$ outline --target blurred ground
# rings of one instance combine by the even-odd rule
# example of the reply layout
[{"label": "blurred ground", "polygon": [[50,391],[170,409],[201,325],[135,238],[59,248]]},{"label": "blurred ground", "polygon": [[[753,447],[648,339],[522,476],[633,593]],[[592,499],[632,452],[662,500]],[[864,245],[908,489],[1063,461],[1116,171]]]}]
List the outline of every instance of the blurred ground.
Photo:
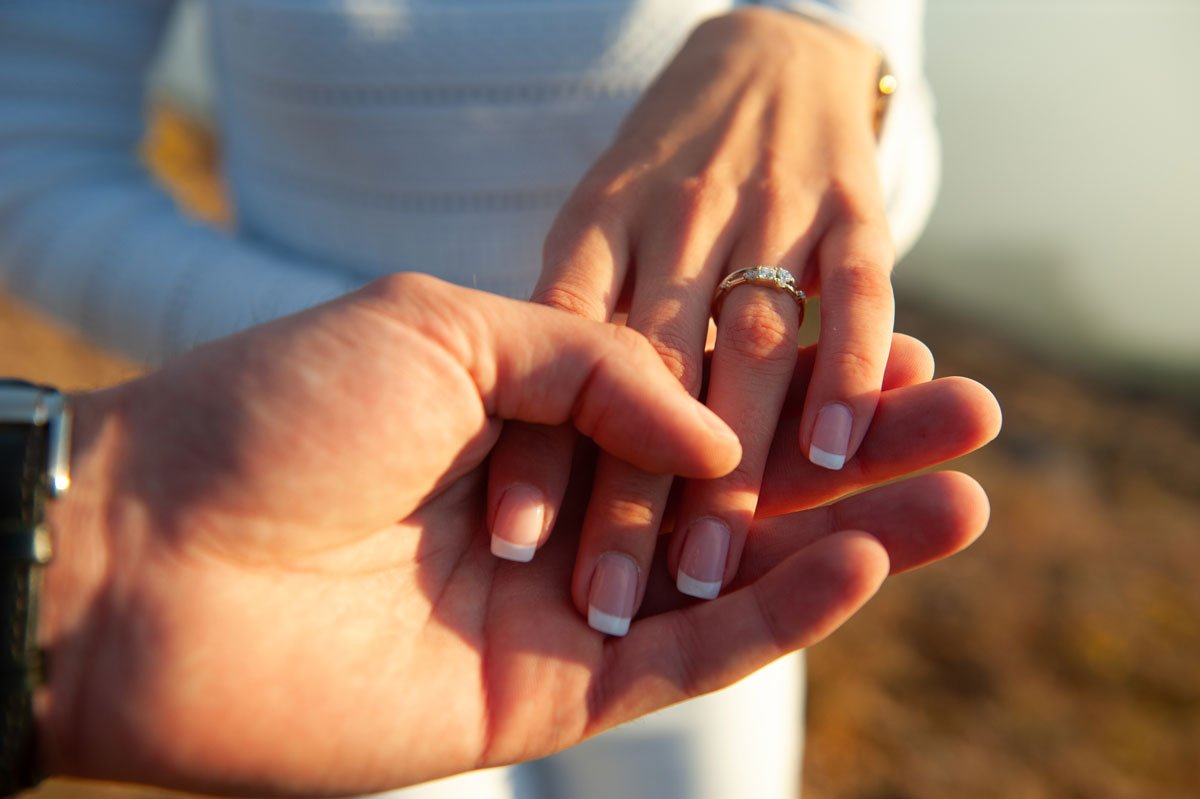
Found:
[{"label": "blurred ground", "polygon": [[961,797],[976,799],[1180,799],[1200,797],[1200,584],[1195,573],[1200,557],[1200,408],[1071,378],[1060,366],[1038,361],[970,322],[918,309],[901,297],[898,328],[928,342],[939,359],[939,374],[967,374],[994,389],[1005,412],[1005,429],[995,444],[955,465],[977,477],[990,494],[993,512],[988,532],[972,549],[955,559],[890,582],[871,606],[811,653],[810,734],[806,779],[808,799],[923,799]]},{"label": "blurred ground", "polygon": [[[811,653],[809,729],[805,784],[808,799],[1193,799],[1200,796],[1200,581],[1193,576],[1200,562],[1200,407],[1074,377],[1062,364],[1040,361],[992,333],[902,297],[898,328],[927,340],[939,359],[939,373],[971,375],[995,390],[1005,411],[1005,430],[995,445],[955,465],[979,478],[991,496],[994,514],[988,534],[964,556],[890,582],[871,606]],[[43,379],[74,388],[103,385],[134,373],[135,367],[89,347],[0,296],[0,373]],[[210,145],[190,134],[182,119],[159,114],[149,159],[179,186],[177,197],[209,219],[224,219]],[[52,783],[38,793],[46,797],[161,797],[163,793]]]}]

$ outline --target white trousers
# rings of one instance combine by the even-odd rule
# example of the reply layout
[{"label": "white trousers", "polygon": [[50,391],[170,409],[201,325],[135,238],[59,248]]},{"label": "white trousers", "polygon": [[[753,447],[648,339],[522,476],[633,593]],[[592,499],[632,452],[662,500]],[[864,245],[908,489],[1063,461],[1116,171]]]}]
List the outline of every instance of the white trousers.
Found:
[{"label": "white trousers", "polygon": [[799,653],[782,659],[729,688],[665,710],[610,731],[560,753],[531,763],[465,774],[386,794],[389,799],[739,799],[798,799],[803,741],[804,657]]}]

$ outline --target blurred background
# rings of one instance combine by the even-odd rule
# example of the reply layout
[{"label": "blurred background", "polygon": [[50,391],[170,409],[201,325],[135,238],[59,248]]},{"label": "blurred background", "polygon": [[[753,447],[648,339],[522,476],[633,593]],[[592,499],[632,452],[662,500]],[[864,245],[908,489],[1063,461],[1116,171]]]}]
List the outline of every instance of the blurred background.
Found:
[{"label": "blurred background", "polygon": [[[1200,797],[1200,579],[1200,224],[1200,109],[1194,85],[1200,70],[1200,2],[1176,0],[929,0],[928,62],[938,101],[945,160],[942,196],[925,238],[898,269],[899,329],[927,340],[939,359],[939,374],[967,374],[994,389],[1005,411],[1005,432],[989,449],[954,465],[978,477],[993,499],[990,532],[962,557],[892,581],[870,607],[812,653],[805,795],[813,799]],[[185,205],[207,219],[224,219],[216,145],[204,132],[210,104],[194,14],[188,8],[159,72],[147,157]],[[134,373],[132,365],[96,351],[0,295],[0,370],[78,386],[100,385]],[[46,796],[78,795],[79,787],[57,782],[42,790]],[[86,795],[130,795],[129,789],[88,789]]]},{"label": "blurred background", "polygon": [[925,339],[938,357],[940,374],[968,374],[995,390],[1005,414],[1004,432],[993,445],[957,466],[978,478],[992,498],[993,520],[981,541],[959,558],[892,581],[868,609],[810,655],[810,736],[806,767],[807,796],[817,799],[928,799],[932,797],[1134,797],[1164,799],[1200,797],[1200,584],[1194,567],[1200,554],[1200,205],[1200,104],[1192,99],[1200,58],[1200,4],[1187,0],[928,0],[927,59],[937,98],[944,159],[942,192],[930,227],[896,273],[900,329]]}]

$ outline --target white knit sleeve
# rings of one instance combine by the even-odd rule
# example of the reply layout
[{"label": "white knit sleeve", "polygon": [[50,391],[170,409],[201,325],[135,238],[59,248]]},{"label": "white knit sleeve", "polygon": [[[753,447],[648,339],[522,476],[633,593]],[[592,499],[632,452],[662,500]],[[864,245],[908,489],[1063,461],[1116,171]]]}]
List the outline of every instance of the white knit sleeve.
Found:
[{"label": "white knit sleeve", "polygon": [[879,148],[879,165],[894,235],[899,253],[906,253],[916,241],[928,220],[935,200],[940,176],[940,147],[935,124],[933,99],[924,71],[924,45],[923,40],[924,0],[762,0],[759,4],[806,13],[852,32],[873,43],[887,59],[899,82],[899,91],[892,97]]},{"label": "white knit sleeve", "polygon": [[97,341],[152,365],[199,343],[337,296],[362,282],[362,278],[264,251],[184,218],[139,162],[137,148],[143,132],[143,83],[172,3],[159,0],[8,0],[0,4],[0,280],[11,293],[34,303]]}]

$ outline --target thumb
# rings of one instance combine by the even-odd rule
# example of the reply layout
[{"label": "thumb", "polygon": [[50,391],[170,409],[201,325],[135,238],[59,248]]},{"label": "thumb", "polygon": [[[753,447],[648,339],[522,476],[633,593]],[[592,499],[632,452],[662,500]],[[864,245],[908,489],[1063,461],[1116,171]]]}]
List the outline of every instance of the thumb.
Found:
[{"label": "thumb", "polygon": [[643,470],[709,479],[729,473],[740,461],[741,449],[737,437],[723,421],[687,393],[645,338],[632,329],[586,320],[556,309],[438,283],[435,293],[448,292],[446,299],[455,310],[453,332],[440,342],[461,363],[474,380],[489,417],[553,425],[572,421],[582,433],[594,439],[601,448]]}]

